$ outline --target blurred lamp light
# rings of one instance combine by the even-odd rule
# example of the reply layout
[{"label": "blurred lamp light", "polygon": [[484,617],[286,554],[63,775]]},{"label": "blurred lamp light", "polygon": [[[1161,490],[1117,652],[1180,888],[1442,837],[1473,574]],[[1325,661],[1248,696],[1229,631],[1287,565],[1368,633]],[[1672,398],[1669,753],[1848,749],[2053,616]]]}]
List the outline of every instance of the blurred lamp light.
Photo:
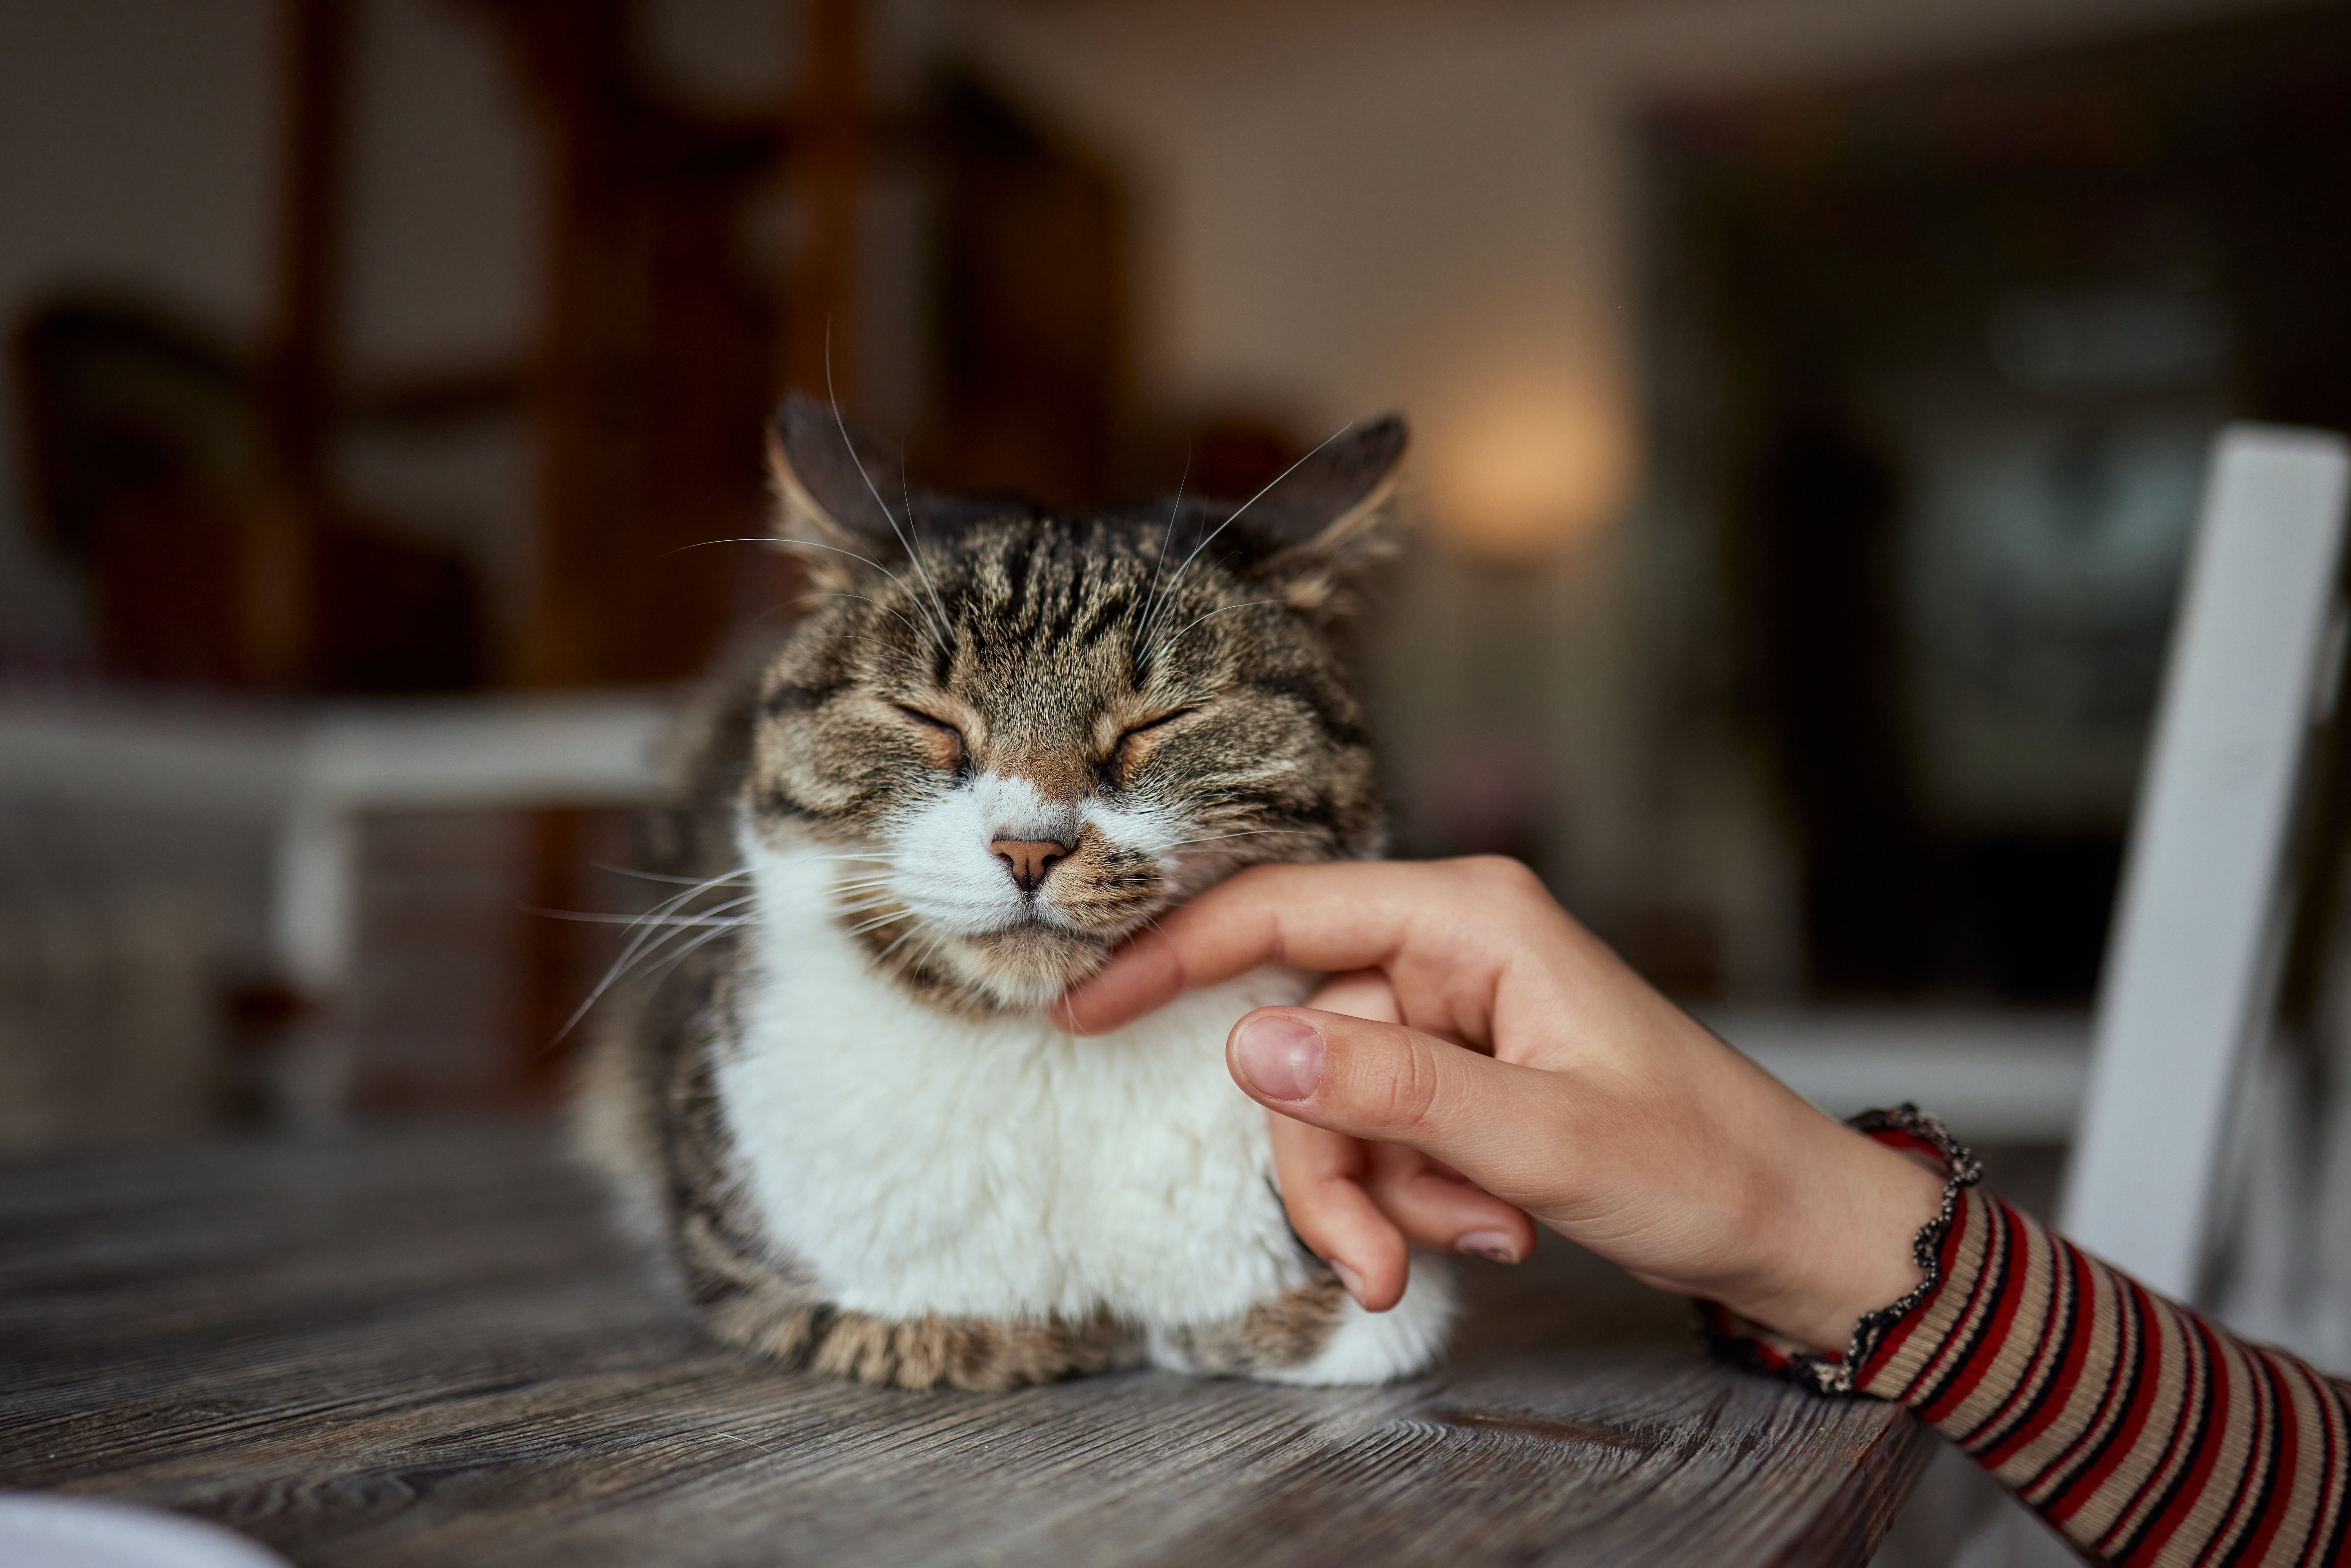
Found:
[{"label": "blurred lamp light", "polygon": [[1591,383],[1552,378],[1490,382],[1430,423],[1420,470],[1431,531],[1442,543],[1468,557],[1499,564],[1564,554],[1597,533],[1623,506],[1634,476],[1635,440],[1623,396]]}]

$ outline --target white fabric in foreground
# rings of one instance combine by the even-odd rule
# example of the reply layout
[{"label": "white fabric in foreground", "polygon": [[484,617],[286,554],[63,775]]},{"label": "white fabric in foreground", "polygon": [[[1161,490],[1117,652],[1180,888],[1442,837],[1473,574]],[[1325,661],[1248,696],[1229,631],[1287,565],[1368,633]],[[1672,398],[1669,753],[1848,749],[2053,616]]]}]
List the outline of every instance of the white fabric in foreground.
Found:
[{"label": "white fabric in foreground", "polygon": [[0,1563],[14,1568],[287,1568],[284,1559],[223,1526],[166,1511],[119,1502],[35,1493],[0,1493]]}]

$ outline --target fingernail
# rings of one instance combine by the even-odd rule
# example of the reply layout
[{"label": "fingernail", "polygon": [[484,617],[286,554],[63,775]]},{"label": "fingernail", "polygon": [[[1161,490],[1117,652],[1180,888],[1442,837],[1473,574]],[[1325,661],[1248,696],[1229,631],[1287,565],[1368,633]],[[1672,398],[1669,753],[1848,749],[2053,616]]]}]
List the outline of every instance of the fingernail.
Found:
[{"label": "fingernail", "polygon": [[1510,1238],[1502,1233],[1488,1231],[1472,1231],[1458,1238],[1454,1245],[1456,1251],[1501,1263],[1516,1263],[1519,1260],[1515,1247]]},{"label": "fingernail", "polygon": [[1239,1065],[1252,1085],[1271,1099],[1301,1102],[1311,1095],[1318,1085],[1323,1063],[1324,1045],[1319,1032],[1293,1019],[1277,1016],[1254,1020],[1242,1029],[1237,1050]]},{"label": "fingernail", "polygon": [[1358,1274],[1344,1262],[1331,1259],[1329,1265],[1350,1294],[1361,1304],[1364,1293],[1363,1283]]}]

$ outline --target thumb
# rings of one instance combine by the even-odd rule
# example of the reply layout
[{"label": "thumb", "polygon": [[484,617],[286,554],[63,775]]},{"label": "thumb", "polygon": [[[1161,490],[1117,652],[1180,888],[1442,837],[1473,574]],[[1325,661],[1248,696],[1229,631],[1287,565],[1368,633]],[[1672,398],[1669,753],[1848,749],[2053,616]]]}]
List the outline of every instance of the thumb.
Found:
[{"label": "thumb", "polygon": [[1438,1159],[1499,1197],[1523,1204],[1531,1196],[1542,1151],[1556,1146],[1549,1115],[1555,1082],[1549,1073],[1499,1061],[1405,1026],[1293,1007],[1259,1009],[1242,1018],[1228,1040],[1228,1067],[1242,1091],[1281,1115],[1364,1140],[1403,1145]]}]

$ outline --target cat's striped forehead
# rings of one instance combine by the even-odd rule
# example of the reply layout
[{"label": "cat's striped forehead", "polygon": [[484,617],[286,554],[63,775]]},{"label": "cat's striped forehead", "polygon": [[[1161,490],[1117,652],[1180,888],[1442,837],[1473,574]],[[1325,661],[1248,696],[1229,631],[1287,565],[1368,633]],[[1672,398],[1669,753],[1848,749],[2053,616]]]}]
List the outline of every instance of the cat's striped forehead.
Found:
[{"label": "cat's striped forehead", "polygon": [[1231,685],[1268,653],[1282,664],[1317,655],[1321,640],[1280,610],[1280,601],[1206,557],[1186,562],[1179,550],[1162,557],[1165,534],[1129,521],[1025,517],[977,526],[946,547],[925,541],[890,581],[863,583],[806,629],[803,664],[827,672],[826,687],[861,680],[895,701],[921,693],[949,697],[992,731],[1064,732],[1088,725],[1109,707],[1194,700]]},{"label": "cat's striped forehead", "polygon": [[[1129,520],[1029,517],[977,525],[946,547],[925,539],[898,573],[825,601],[770,673],[764,705],[770,722],[760,767],[794,782],[777,797],[847,828],[872,825],[894,798],[931,787],[956,758],[1025,778],[1057,798],[1106,786],[1098,772],[1125,731],[1175,715],[1192,720],[1166,735],[1149,782],[1165,795],[1234,793],[1241,778],[1280,771],[1281,801],[1327,820],[1333,807],[1320,795],[1362,793],[1369,743],[1345,674],[1324,636],[1261,586],[1238,576],[1208,554],[1165,549],[1166,530]],[[960,734],[960,745],[907,726],[910,710]],[[1344,816],[1376,815],[1368,800],[1348,800]]]},{"label": "cat's striped forehead", "polygon": [[1082,722],[1088,712],[1125,694],[1174,701],[1230,675],[1229,647],[1176,634],[1206,612],[1244,604],[1250,596],[1216,562],[1196,560],[1182,569],[1162,559],[1157,538],[1134,525],[1058,523],[1034,519],[976,529],[933,577],[949,617],[950,647],[944,651],[939,685],[999,723],[1036,728]]},{"label": "cat's striped forehead", "polygon": [[[1131,528],[1023,519],[973,529],[935,576],[935,585],[952,601],[954,642],[947,675],[959,685],[982,688],[1045,657],[1072,674],[1086,666],[1140,668],[1143,649],[1135,632],[1152,590],[1156,554],[1154,542]],[[1195,567],[1195,596],[1223,573]]]}]

